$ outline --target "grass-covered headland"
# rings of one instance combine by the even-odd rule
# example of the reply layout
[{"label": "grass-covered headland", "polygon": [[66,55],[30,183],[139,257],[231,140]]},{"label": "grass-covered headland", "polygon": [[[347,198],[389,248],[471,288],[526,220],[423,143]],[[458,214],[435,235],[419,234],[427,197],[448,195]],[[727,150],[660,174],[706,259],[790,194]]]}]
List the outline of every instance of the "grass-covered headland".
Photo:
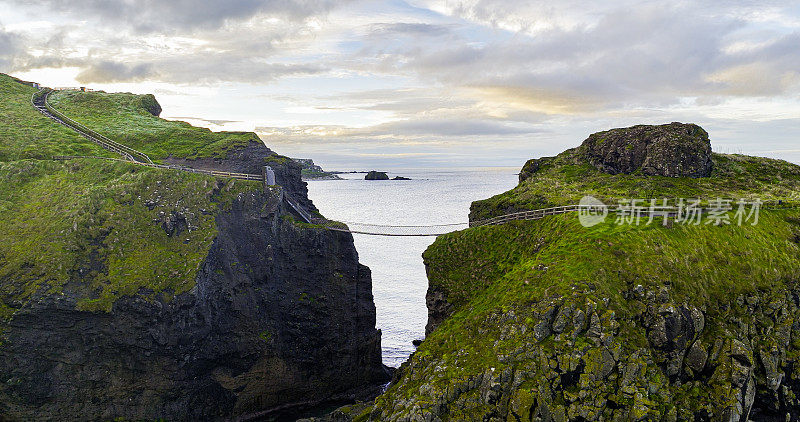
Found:
[{"label": "grass-covered headland", "polygon": [[[761,209],[758,225],[655,224],[618,225],[612,216],[594,227],[582,227],[575,213],[469,229],[439,237],[424,255],[429,277],[429,335],[402,369],[395,384],[372,404],[338,410],[359,420],[492,420],[523,421],[664,420],[796,420],[800,407],[800,210]],[[708,154],[710,160],[687,158],[682,146],[708,142],[704,131],[684,125],[670,127],[635,154],[636,141],[618,143],[619,150],[590,155],[586,144],[555,157],[528,161],[514,190],[473,204],[471,218],[480,219],[512,211],[575,203],[586,194],[612,202],[620,198],[725,198],[798,199],[800,167],[783,161],[734,155]],[[677,150],[688,176],[674,177],[656,174],[666,167],[652,161],[653,155]],[[632,130],[591,135],[611,143],[628,138]],[[681,141],[687,132],[694,139]],[[696,168],[708,173],[699,177]]]},{"label": "grass-covered headland", "polygon": [[[33,86],[0,74],[0,334],[0,420],[227,420],[283,413],[347,397],[370,395],[389,377],[380,360],[380,333],[376,328],[369,270],[359,263],[352,236],[295,221],[288,202],[316,213],[307,195],[299,164],[270,150],[252,133],[214,132],[158,118],[160,107],[153,96],[96,92],[59,92],[51,95],[50,106],[87,128],[116,142],[103,141],[108,148],[128,151],[129,146],[168,166],[151,167],[121,159],[39,113],[32,104]],[[272,166],[278,186],[265,186],[260,174],[264,165]]]},{"label": "grass-covered headland", "polygon": [[[84,294],[79,302],[80,309],[109,310],[116,298],[146,289],[154,294],[172,296],[186,291],[194,285],[195,276],[216,234],[214,219],[239,193],[262,187],[260,182],[224,180],[202,175],[143,167],[134,164],[96,159],[53,161],[51,157],[61,155],[117,157],[74,132],[45,117],[31,105],[31,96],[38,90],[11,77],[0,74],[0,116],[0,221],[3,225],[0,240],[0,318],[7,319],[37,291],[58,292],[66,283],[78,280]],[[179,123],[162,120],[146,111],[157,106],[152,96],[94,93],[58,93],[59,105],[104,129],[112,121],[135,136],[121,139],[162,158],[172,149],[180,156],[219,155],[251,138],[243,134],[221,134]],[[70,100],[79,103],[80,108],[69,108]]]}]

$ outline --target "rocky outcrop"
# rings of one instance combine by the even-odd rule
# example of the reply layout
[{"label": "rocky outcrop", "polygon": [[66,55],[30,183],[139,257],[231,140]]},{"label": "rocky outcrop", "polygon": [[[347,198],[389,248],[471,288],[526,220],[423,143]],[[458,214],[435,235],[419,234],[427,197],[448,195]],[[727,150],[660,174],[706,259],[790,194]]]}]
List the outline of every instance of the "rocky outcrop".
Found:
[{"label": "rocky outcrop", "polygon": [[577,150],[590,163],[601,171],[612,174],[640,172],[645,175],[676,177],[708,177],[711,173],[712,167],[711,146],[707,132],[697,125],[691,124],[672,123],[658,126],[640,125],[622,129],[614,129],[593,134],[589,136]]},{"label": "rocky outcrop", "polygon": [[162,111],[162,108],[153,94],[148,94],[140,96],[141,105],[144,109],[155,117],[159,117]]},{"label": "rocky outcrop", "polygon": [[387,173],[383,172],[373,171],[369,171],[365,177],[365,180],[389,180]]},{"label": "rocky outcrop", "polygon": [[426,336],[429,334],[438,326],[452,313],[453,307],[447,300],[444,292],[434,286],[429,286],[429,287],[426,293],[426,305],[428,312],[428,317],[425,329]]},{"label": "rocky outcrop", "polygon": [[[800,295],[797,272],[797,211],[762,209],[758,225],[727,226],[663,224],[626,226],[612,220],[587,229],[574,214],[474,228],[439,237],[424,253],[429,286],[426,298],[429,316],[425,340],[395,375],[393,385],[369,406],[338,409],[330,420],[433,421],[459,420],[506,421],[796,421],[800,420]],[[525,183],[491,203],[498,208],[519,206],[530,211],[541,204],[572,205],[588,193],[628,199],[660,183],[658,194],[669,198],[690,192],[697,196],[725,197],[763,174],[764,184],[752,188],[754,196],[773,189],[789,192],[798,180],[798,167],[749,157],[716,156],[714,177],[699,180],[687,178],[679,183],[665,177],[646,177],[643,168],[659,168],[644,158],[632,176],[603,174],[587,165],[582,147],[551,157],[528,161],[520,176]],[[661,130],[695,129],[679,125]]]},{"label": "rocky outcrop", "polygon": [[[109,313],[76,310],[81,294],[80,286],[69,286],[60,294],[41,291],[11,318],[3,334],[4,342],[0,348],[0,413],[4,420],[71,420],[130,419],[207,420],[265,412],[274,409],[366,395],[388,376],[381,363],[380,332],[376,330],[369,268],[359,264],[351,234],[298,227],[288,218],[279,191],[242,193],[228,211],[217,217],[218,233],[198,274],[195,289],[171,299],[164,296],[150,297],[146,292],[118,299]],[[171,215],[164,217],[163,228],[172,234],[180,228],[182,219]]]},{"label": "rocky outcrop", "polygon": [[540,170],[543,166],[552,161],[556,157],[543,157],[536,159],[531,159],[527,161],[518,175],[519,181],[521,183],[529,178]]}]

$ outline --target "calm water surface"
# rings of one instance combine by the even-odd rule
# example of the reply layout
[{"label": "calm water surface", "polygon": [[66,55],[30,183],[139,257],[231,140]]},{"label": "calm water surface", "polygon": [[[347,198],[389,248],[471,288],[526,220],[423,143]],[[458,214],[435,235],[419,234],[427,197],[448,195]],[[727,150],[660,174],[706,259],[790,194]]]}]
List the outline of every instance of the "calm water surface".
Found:
[{"label": "calm water surface", "polygon": [[[346,180],[308,182],[309,196],[327,218],[342,221],[397,225],[440,224],[466,222],[471,201],[490,197],[514,187],[517,181],[518,168],[489,168],[465,170],[399,170],[388,172],[391,177],[398,175],[413,178],[409,181],[365,181],[362,174],[341,174]],[[413,351],[412,340],[423,338],[427,315],[425,300],[427,280],[421,254],[434,241],[435,237],[387,237],[354,234],[355,243],[361,262],[372,269],[373,291],[377,312],[377,327],[382,330],[383,363],[397,368]]]}]

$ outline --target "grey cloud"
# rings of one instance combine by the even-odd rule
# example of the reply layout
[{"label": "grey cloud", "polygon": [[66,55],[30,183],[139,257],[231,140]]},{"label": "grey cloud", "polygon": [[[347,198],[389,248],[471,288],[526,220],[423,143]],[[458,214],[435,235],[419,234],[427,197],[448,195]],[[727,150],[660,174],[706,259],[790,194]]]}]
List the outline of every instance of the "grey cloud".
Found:
[{"label": "grey cloud", "polygon": [[164,117],[173,120],[191,120],[203,122],[216,125],[224,125],[230,123],[237,123],[242,122],[237,120],[219,120],[202,118],[198,117],[184,116],[177,116],[173,117]]},{"label": "grey cloud", "polygon": [[174,32],[180,30],[205,29],[215,29],[230,21],[246,20],[260,14],[276,16],[291,20],[301,20],[311,16],[324,14],[343,2],[332,0],[216,0],[208,1],[186,0],[143,0],[139,1],[115,0],[102,1],[98,0],[28,0],[18,3],[24,5],[35,5],[47,10],[83,17],[93,15],[103,20],[110,20],[126,27],[132,28],[140,32]]},{"label": "grey cloud", "polygon": [[149,62],[128,64],[110,61],[101,61],[93,62],[91,58],[85,60],[84,68],[75,79],[82,83],[131,82],[150,78],[173,83],[185,83],[189,80],[196,84],[208,84],[222,81],[267,82],[286,76],[311,75],[323,72],[328,69],[317,65],[270,63],[265,63],[262,59],[231,53],[155,58]]},{"label": "grey cloud", "polygon": [[[385,53],[372,61],[385,72],[411,71],[423,79],[452,86],[473,87],[492,94],[500,101],[503,97],[530,102],[531,107],[547,106],[556,111],[588,111],[624,107],[634,104],[666,106],[677,102],[681,96],[742,96],[784,95],[800,79],[793,71],[800,68],[800,53],[797,33],[744,54],[729,54],[725,52],[726,43],[749,23],[742,17],[751,5],[726,4],[727,8],[704,3],[675,5],[651,2],[628,8],[623,1],[615,6],[590,7],[592,13],[584,13],[584,24],[540,29],[533,35],[522,33],[513,38],[478,44],[452,30],[447,44],[428,43],[423,49],[415,45],[400,45],[377,38],[368,41],[372,44],[363,50],[363,59],[369,61],[369,54],[376,52]],[[453,9],[454,14],[495,23],[505,19],[525,19],[518,3],[482,0],[462,3]],[[544,7],[542,13],[549,16],[548,12],[556,9]]]},{"label": "grey cloud", "polygon": [[435,137],[440,136],[449,137],[500,135],[510,135],[531,134],[539,131],[528,127],[524,128],[493,121],[466,121],[462,119],[454,119],[450,120],[406,120],[381,124],[370,129],[373,134],[389,134],[414,136],[419,135]]},{"label": "grey cloud", "polygon": [[0,71],[8,71],[15,59],[21,52],[21,48],[20,44],[21,40],[20,37],[12,33],[6,32],[2,26],[0,26]]},{"label": "grey cloud", "polygon": [[127,82],[138,81],[154,75],[151,64],[139,64],[131,66],[123,63],[108,61],[101,61],[90,65],[87,69],[82,70],[76,77],[76,80],[81,83],[98,83]]},{"label": "grey cloud", "polygon": [[394,37],[401,36],[436,37],[449,35],[452,25],[442,25],[423,23],[382,23],[372,25],[369,31],[371,36]]}]

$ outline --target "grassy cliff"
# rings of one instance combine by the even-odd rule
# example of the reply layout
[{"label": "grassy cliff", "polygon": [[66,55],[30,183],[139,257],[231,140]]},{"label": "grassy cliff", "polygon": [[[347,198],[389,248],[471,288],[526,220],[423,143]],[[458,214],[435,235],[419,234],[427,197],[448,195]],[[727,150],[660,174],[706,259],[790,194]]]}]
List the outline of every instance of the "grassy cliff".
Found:
[{"label": "grassy cliff", "polygon": [[223,420],[252,417],[372,393],[388,376],[380,361],[380,332],[376,330],[369,269],[359,263],[351,235],[301,224],[291,218],[285,195],[290,195],[310,211],[315,210],[306,195],[299,164],[274,153],[252,134],[218,133],[156,118],[160,107],[152,96],[96,93],[59,93],[56,107],[98,131],[165,161],[175,160],[186,166],[258,173],[266,163],[273,166],[279,186],[265,187],[262,181],[245,181],[142,166],[128,162],[91,158],[53,161],[51,155],[71,154],[113,156],[38,113],[29,103],[33,88],[1,75],[2,96],[0,105],[0,337],[0,420]]},{"label": "grassy cliff", "polygon": [[530,160],[521,171],[521,181],[514,189],[481,201],[474,202],[471,207],[470,220],[477,220],[520,210],[535,209],[577,203],[583,195],[592,195],[610,204],[621,198],[649,199],[654,198],[702,198],[709,201],[718,197],[772,200],[800,200],[800,166],[780,160],[732,154],[712,154],[713,168],[710,177],[696,178],[685,177],[681,178],[638,174],[609,174],[599,170],[581,158],[579,149],[572,149],[556,156]]},{"label": "grassy cliff", "polygon": [[[758,225],[705,225],[664,224],[617,225],[612,214],[604,223],[584,228],[574,214],[474,228],[439,237],[424,254],[430,284],[428,294],[429,316],[438,320],[424,342],[401,369],[395,383],[369,407],[343,409],[358,420],[506,420],[510,421],[621,420],[718,420],[733,421],[771,417],[793,419],[798,417],[800,386],[800,285],[800,212],[796,209],[762,209]],[[710,177],[663,177],[637,173],[609,174],[584,161],[579,148],[555,157],[530,161],[523,170],[519,187],[473,205],[471,218],[479,219],[509,211],[575,203],[588,193],[613,203],[616,199],[669,197],[797,199],[800,167],[779,160],[714,154]]]},{"label": "grassy cliff", "polygon": [[[0,123],[0,221],[3,225],[0,237],[0,318],[7,318],[37,291],[57,292],[67,283],[79,280],[85,295],[80,302],[81,309],[109,310],[116,298],[146,289],[154,294],[175,295],[189,290],[216,233],[214,218],[240,193],[262,187],[259,182],[223,180],[196,174],[147,168],[127,163],[90,159],[57,162],[47,159],[54,155],[88,155],[117,157],[42,115],[30,103],[34,88],[6,75],[0,75],[0,114],[4,115]],[[114,117],[123,120],[147,109],[146,96],[90,94],[101,100],[93,104],[110,115],[119,110],[129,110]],[[174,123],[184,131],[184,140],[158,148],[182,145],[211,145],[214,137],[228,141],[231,135],[208,134],[206,130]],[[144,134],[153,126],[171,127],[172,123],[143,116],[123,124],[133,133]],[[151,142],[170,134],[155,131]],[[188,141],[192,133],[203,135]]]}]

